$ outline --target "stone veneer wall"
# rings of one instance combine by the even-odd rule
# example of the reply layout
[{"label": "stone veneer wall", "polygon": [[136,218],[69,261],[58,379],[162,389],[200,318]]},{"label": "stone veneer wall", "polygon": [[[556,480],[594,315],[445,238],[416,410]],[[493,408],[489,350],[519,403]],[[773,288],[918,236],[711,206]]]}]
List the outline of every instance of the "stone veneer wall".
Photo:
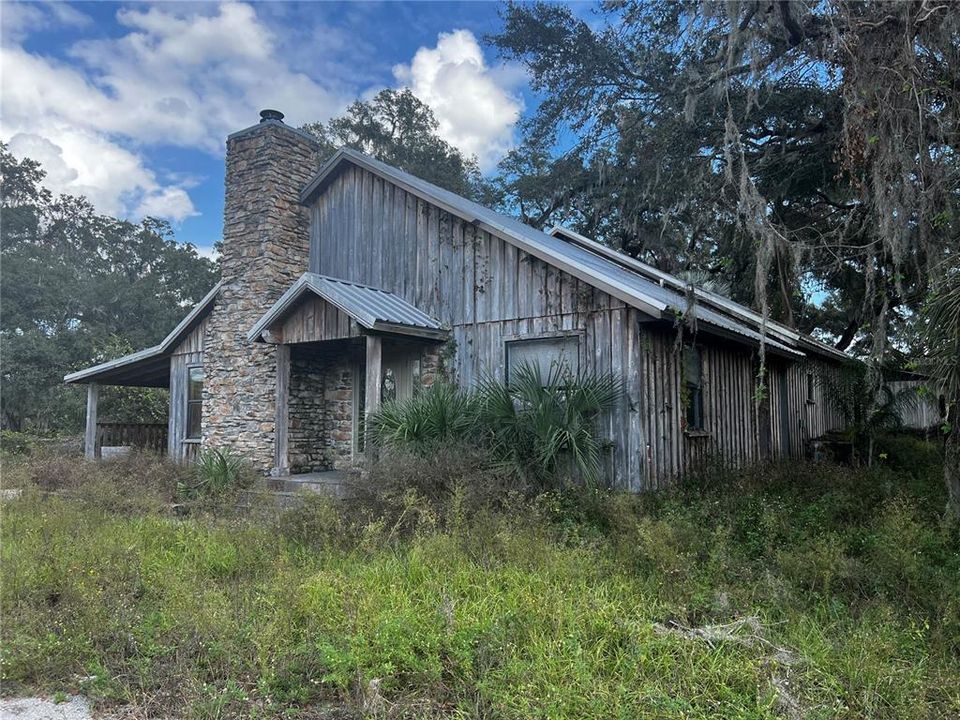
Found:
[{"label": "stone veneer wall", "polygon": [[309,245],[309,215],[298,199],[301,190],[320,167],[317,146],[310,138],[278,121],[270,120],[230,136],[227,141],[225,214],[221,263],[224,286],[209,319],[205,341],[205,380],[203,392],[203,444],[207,447],[228,447],[247,458],[259,471],[269,471],[274,464],[275,372],[275,346],[247,341],[246,333],[285,289],[307,269]]},{"label": "stone veneer wall", "polygon": [[332,353],[317,346],[305,345],[292,347],[289,409],[290,417],[290,466],[292,472],[308,472],[347,467],[353,460],[353,425],[354,375],[357,358],[356,353],[345,349],[340,353]]},{"label": "stone veneer wall", "polygon": [[[328,347],[307,344],[291,346],[290,411],[290,466],[292,472],[309,472],[347,468],[353,463],[355,370],[362,363],[364,348],[360,345],[349,347]],[[427,345],[421,349],[419,386],[426,388],[444,376],[442,350],[440,346]]]},{"label": "stone veneer wall", "polygon": [[354,364],[345,358],[339,358],[332,363],[327,372],[324,398],[325,408],[325,432],[324,437],[328,460],[332,468],[341,469],[348,467],[353,462],[353,414],[354,392]]},{"label": "stone veneer wall", "polygon": [[289,459],[291,472],[308,472],[327,469],[330,465],[323,444],[325,420],[325,410],[324,397],[326,381],[326,362],[308,347],[292,346],[291,351],[291,367],[289,393]]}]

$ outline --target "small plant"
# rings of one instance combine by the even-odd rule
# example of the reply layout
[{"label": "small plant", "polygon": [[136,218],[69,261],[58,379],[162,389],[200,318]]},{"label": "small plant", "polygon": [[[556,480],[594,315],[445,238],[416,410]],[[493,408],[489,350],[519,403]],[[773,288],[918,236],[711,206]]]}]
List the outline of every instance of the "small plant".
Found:
[{"label": "small plant", "polygon": [[241,485],[245,475],[246,465],[242,457],[229,450],[212,448],[201,451],[196,461],[192,481],[178,483],[177,494],[182,499],[194,499],[204,497],[218,497]]},{"label": "small plant", "polygon": [[449,384],[440,382],[425,389],[408,401],[390,401],[372,418],[371,431],[376,441],[382,445],[420,451],[429,451],[452,442],[460,442],[468,438],[474,428],[476,419],[476,401],[474,397]]},{"label": "small plant", "polygon": [[866,367],[858,362],[843,366],[837,373],[825,372],[821,373],[821,381],[824,385],[828,401],[842,417],[844,426],[852,444],[853,464],[873,465],[875,441],[883,434],[900,429],[903,425],[901,414],[909,404],[916,401],[915,391],[908,389],[895,393],[887,386],[882,384],[878,386],[872,382]]},{"label": "small plant", "polygon": [[0,433],[0,450],[4,454],[12,456],[20,456],[33,454],[36,444],[36,438],[28,433],[24,433],[10,430],[2,430]]}]

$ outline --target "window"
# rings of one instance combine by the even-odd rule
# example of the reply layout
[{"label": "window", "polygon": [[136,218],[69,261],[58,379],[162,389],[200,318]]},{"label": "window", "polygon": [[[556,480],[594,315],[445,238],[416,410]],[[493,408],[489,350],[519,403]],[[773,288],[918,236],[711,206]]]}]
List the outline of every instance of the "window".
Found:
[{"label": "window", "polygon": [[185,439],[192,440],[199,440],[201,436],[202,396],[202,388],[204,377],[204,372],[202,367],[195,366],[188,369],[186,420],[186,430]]},{"label": "window", "polygon": [[815,383],[814,375],[812,372],[808,372],[806,376],[807,386],[807,402],[812,404],[815,403],[815,393],[814,395]]},{"label": "window", "polygon": [[510,377],[521,367],[525,365],[538,368],[544,381],[559,368],[563,372],[575,375],[579,374],[579,335],[564,335],[554,337],[508,341],[506,345],[506,381],[510,383]]},{"label": "window", "polygon": [[693,346],[686,346],[683,350],[683,355],[686,410],[686,430],[703,430],[704,426],[703,411],[702,382],[702,360],[700,350]]}]

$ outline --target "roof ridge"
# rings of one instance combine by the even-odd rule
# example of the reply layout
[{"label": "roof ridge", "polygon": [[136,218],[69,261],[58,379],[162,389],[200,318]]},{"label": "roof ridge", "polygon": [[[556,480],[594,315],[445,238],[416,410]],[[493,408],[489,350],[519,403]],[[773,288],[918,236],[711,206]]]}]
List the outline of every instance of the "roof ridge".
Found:
[{"label": "roof ridge", "polygon": [[[348,161],[472,224],[499,237],[506,242],[620,300],[655,319],[669,319],[676,310],[684,308],[683,290],[676,287],[682,280],[650,266],[652,270],[673,279],[666,284],[626,265],[618,259],[569,239],[552,235],[525,224],[519,219],[492,209],[352,148],[341,147],[301,191],[300,200],[306,203],[336,177],[336,170],[343,161]],[[735,326],[727,329],[754,340],[773,342],[771,335],[794,345],[807,336],[761,316],[758,321],[756,311],[719,294],[697,288],[703,307],[727,324]],[[844,354],[810,342],[810,346],[821,354],[848,357]],[[705,321],[708,326],[721,327],[717,322]],[[790,350],[801,355],[803,350]],[[758,335],[755,325],[762,330]],[[735,309],[723,305],[735,305]]]}]

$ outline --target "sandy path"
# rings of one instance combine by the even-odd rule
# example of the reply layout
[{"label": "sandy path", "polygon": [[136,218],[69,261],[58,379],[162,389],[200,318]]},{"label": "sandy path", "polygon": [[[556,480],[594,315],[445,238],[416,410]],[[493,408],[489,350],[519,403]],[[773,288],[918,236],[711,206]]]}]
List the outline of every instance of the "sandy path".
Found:
[{"label": "sandy path", "polygon": [[32,697],[22,698],[8,698],[0,699],[0,719],[5,720],[93,720],[88,702],[83,697],[73,696],[67,702],[55,703],[52,699]]}]

